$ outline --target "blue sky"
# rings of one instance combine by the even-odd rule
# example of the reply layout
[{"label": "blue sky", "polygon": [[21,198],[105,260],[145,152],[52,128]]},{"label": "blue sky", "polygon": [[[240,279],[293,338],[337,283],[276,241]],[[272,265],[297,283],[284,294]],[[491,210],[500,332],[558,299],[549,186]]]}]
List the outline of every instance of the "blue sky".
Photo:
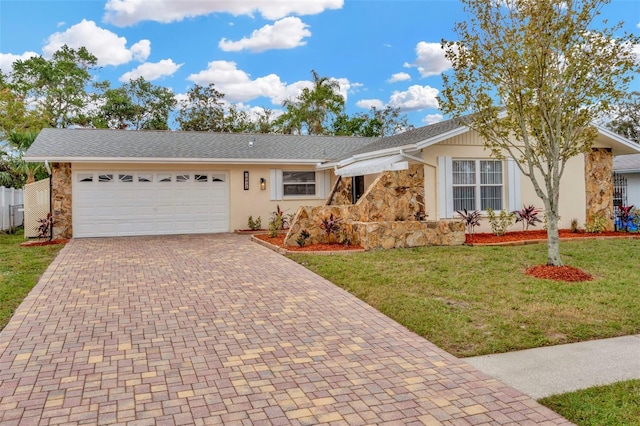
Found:
[{"label": "blue sky", "polygon": [[[140,76],[171,89],[180,97],[195,83],[205,85],[212,83],[232,102],[249,111],[262,108],[278,111],[283,100],[295,97],[310,81],[312,68],[322,76],[334,78],[340,82],[349,113],[366,112],[372,105],[400,107],[415,127],[441,119],[435,98],[442,88],[440,74],[449,67],[440,50],[440,39],[456,39],[452,29],[456,21],[465,19],[462,6],[457,0],[173,0],[94,0],[58,1],[0,0],[0,68],[7,73],[13,60],[37,54],[47,57],[63,44],[73,47],[85,46],[97,57],[101,66],[97,78],[110,80],[115,88],[123,81]],[[640,32],[640,0],[614,0],[603,9],[601,17],[613,22],[623,21],[626,32]],[[640,90],[640,78],[633,82],[632,90]]]}]

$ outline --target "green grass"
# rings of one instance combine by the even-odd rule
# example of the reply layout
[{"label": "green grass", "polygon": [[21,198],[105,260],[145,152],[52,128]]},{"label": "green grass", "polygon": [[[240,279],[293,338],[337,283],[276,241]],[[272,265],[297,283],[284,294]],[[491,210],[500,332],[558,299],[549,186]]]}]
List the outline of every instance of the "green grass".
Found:
[{"label": "green grass", "polygon": [[0,234],[0,331],[4,328],[19,305],[29,292],[35,285],[40,277],[63,246],[59,245],[54,245],[35,247],[20,247],[20,243],[25,240],[21,231],[16,234]]},{"label": "green grass", "polygon": [[640,240],[624,240],[564,241],[560,247],[564,263],[580,268],[596,277],[592,282],[570,283],[536,279],[523,274],[528,266],[546,263],[546,244],[509,247],[429,247],[368,252],[343,256],[321,256],[294,254],[292,258],[363,300],[383,313],[453,354],[461,357],[495,353],[572,342],[634,334],[640,332],[640,258]]},{"label": "green grass", "polygon": [[580,426],[621,425],[630,426],[640,426],[640,380],[631,380],[610,385],[595,387],[584,390],[548,397],[540,400],[539,402]]}]

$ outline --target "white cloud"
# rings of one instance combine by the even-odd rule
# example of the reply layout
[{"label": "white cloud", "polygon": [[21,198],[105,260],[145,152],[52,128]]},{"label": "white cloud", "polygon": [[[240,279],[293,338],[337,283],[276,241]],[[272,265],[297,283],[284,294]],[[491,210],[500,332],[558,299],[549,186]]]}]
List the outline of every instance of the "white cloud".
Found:
[{"label": "white cloud", "polygon": [[126,48],[127,41],[125,37],[120,37],[108,30],[99,27],[92,21],[82,20],[81,22],[70,27],[65,32],[56,32],[49,37],[48,42],[43,49],[43,53],[49,57],[58,50],[65,44],[72,48],[86,47],[88,51],[98,58],[98,65],[102,66],[107,65],[119,65],[127,63],[134,59],[140,61],[146,60],[150,53],[150,40],[142,40],[136,43],[129,49]]},{"label": "white cloud", "polygon": [[238,41],[229,41],[224,38],[219,42],[219,47],[224,51],[234,51],[249,50],[253,52],[261,52],[273,49],[290,49],[307,44],[303,38],[311,36],[311,32],[308,29],[308,25],[304,23],[297,17],[288,17],[275,22],[273,25],[266,25],[260,29],[253,31],[250,37],[242,39]]},{"label": "white cloud", "polygon": [[234,102],[245,101],[259,97],[265,97],[273,99],[287,99],[284,93],[286,88],[284,83],[280,80],[279,76],[272,74],[252,80],[249,74],[243,71],[238,69],[235,62],[225,61],[213,61],[208,64],[207,69],[191,75],[186,79],[203,86],[214,83],[219,91],[225,94],[225,99]]},{"label": "white cloud", "polygon": [[391,83],[395,82],[406,81],[411,80],[411,76],[407,73],[403,72],[399,72],[392,75],[387,81],[387,82]]},{"label": "white cloud", "polygon": [[444,117],[443,116],[442,114],[427,114],[422,120],[422,122],[428,124],[428,125],[436,123],[442,121]]},{"label": "white cloud", "polygon": [[0,69],[4,74],[8,74],[12,71],[13,67],[13,63],[18,60],[22,60],[23,61],[28,59],[32,57],[38,56],[38,54],[31,51],[27,51],[20,55],[17,55],[9,53],[0,53]]},{"label": "white cloud", "polygon": [[438,90],[427,85],[427,86],[414,85],[409,87],[407,91],[400,92],[398,91],[393,92],[390,98],[389,105],[394,108],[399,108],[406,111],[409,110],[419,110],[427,108],[438,108],[437,96]]},{"label": "white cloud", "polygon": [[105,6],[104,21],[119,26],[129,26],[141,21],[149,20],[165,23],[180,21],[185,18],[206,15],[213,13],[228,13],[236,16],[241,15],[253,16],[256,12],[268,20],[277,20],[290,15],[311,15],[318,14],[328,9],[339,9],[343,7],[344,0],[294,0],[238,0],[194,1],[156,0],[150,8],[148,1],[138,0],[108,0]]},{"label": "white cloud", "polygon": [[361,108],[369,110],[373,107],[374,107],[378,110],[380,110],[384,109],[385,105],[381,100],[377,99],[363,99],[356,102],[356,105]]},{"label": "white cloud", "polygon": [[171,76],[184,64],[176,64],[170,59],[165,59],[155,63],[148,62],[141,65],[131,71],[124,74],[120,77],[119,81],[124,82],[141,77],[148,81],[152,81],[165,76]]},{"label": "white cloud", "polygon": [[[288,84],[282,81],[278,75],[272,74],[252,79],[250,74],[237,68],[235,61],[211,61],[205,70],[187,76],[188,80],[203,86],[213,83],[219,91],[225,94],[225,99],[231,102],[243,102],[261,97],[269,98],[274,105],[280,105],[286,100],[296,98],[303,89],[312,87],[312,82],[304,80]],[[345,78],[334,79],[339,82],[341,87],[340,92],[346,99],[347,93],[352,87],[359,86],[359,83],[351,83]]]},{"label": "white cloud", "polygon": [[442,49],[440,43],[435,43],[419,42],[415,49],[417,57],[413,64],[405,63],[403,67],[416,67],[420,73],[422,77],[427,77],[437,75],[439,75],[450,68],[451,64],[445,57],[445,53]]}]

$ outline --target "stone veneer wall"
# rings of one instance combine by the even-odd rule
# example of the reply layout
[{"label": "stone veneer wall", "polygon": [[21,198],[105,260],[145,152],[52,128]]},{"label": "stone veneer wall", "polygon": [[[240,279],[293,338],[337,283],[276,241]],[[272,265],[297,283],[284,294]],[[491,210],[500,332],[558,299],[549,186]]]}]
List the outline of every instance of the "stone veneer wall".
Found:
[{"label": "stone veneer wall", "polygon": [[296,214],[285,240],[286,247],[296,245],[296,240],[303,229],[310,233],[308,244],[325,243],[327,238],[320,225],[321,219],[328,217],[332,214],[342,219],[341,226],[343,233],[342,238],[347,238],[353,243],[361,246],[366,249],[422,246],[427,245],[452,245],[465,243],[464,225],[457,221],[423,222],[415,220],[416,213],[425,212],[424,199],[424,169],[422,165],[411,165],[408,171],[383,172],[371,185],[356,204],[330,205],[314,207],[301,207]]},{"label": "stone veneer wall", "polygon": [[610,148],[595,148],[585,155],[585,175],[586,197],[586,220],[589,224],[595,216],[604,216],[606,219],[606,231],[614,231],[614,217],[613,197],[614,193],[613,178],[613,156]]},{"label": "stone veneer wall", "polygon": [[326,205],[342,205],[353,204],[352,195],[352,179],[348,178],[338,177],[338,178],[330,195],[327,200]]},{"label": "stone veneer wall", "polygon": [[51,165],[52,171],[52,206],[54,223],[53,230],[53,238],[70,238],[73,236],[72,221],[72,172],[70,163],[54,163]]}]

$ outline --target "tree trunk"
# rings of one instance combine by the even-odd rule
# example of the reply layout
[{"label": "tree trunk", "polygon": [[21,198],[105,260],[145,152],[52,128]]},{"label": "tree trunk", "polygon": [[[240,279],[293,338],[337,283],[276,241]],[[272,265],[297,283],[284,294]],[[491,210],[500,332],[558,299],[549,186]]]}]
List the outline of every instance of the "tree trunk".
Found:
[{"label": "tree trunk", "polygon": [[557,208],[551,203],[545,203],[546,205],[547,230],[548,250],[548,256],[547,265],[554,266],[562,266],[563,264],[560,257],[559,246],[560,245],[558,227],[558,221]]}]

